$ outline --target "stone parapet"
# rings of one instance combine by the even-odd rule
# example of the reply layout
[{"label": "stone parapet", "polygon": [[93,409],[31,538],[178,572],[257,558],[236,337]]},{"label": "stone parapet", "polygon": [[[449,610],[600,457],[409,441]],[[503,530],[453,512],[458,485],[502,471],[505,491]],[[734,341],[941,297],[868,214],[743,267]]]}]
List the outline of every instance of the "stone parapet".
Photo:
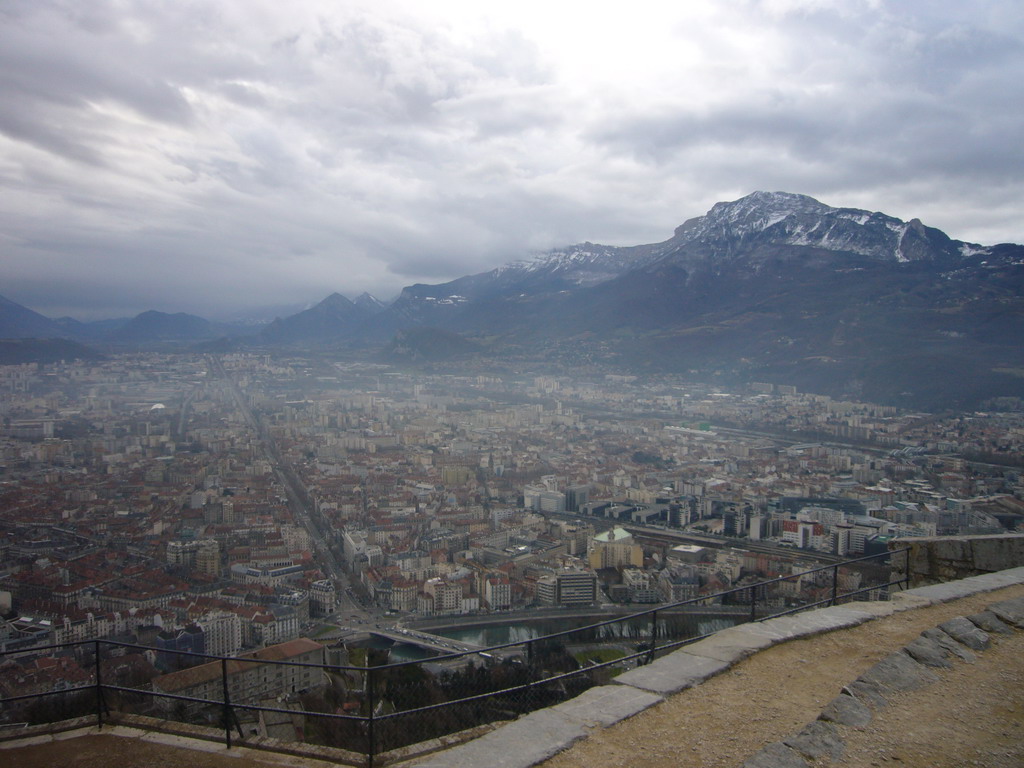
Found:
[{"label": "stone parapet", "polygon": [[897,555],[893,557],[894,579],[908,577],[911,587],[947,582],[998,571],[1024,566],[1024,534],[1006,534],[1002,535],[903,538],[892,541],[889,546],[891,551],[909,549],[907,556]]}]

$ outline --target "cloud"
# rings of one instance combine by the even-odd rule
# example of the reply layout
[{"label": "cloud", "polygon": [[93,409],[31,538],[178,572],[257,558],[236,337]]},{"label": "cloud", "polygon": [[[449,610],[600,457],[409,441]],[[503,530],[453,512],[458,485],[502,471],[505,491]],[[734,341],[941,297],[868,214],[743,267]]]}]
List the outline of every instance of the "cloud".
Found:
[{"label": "cloud", "polygon": [[94,315],[159,309],[221,316],[249,306],[315,301],[332,291],[393,295],[406,283],[444,281],[577,240],[629,244],[666,239],[681,221],[755,189],[785,189],[924,221],[957,237],[986,242],[1024,239],[1015,202],[1021,200],[1024,22],[1014,2],[845,2],[782,0],[595,8],[592,4],[524,2],[493,8],[450,0],[430,4],[224,0],[216,4],[40,0],[0,5],[0,247],[5,294],[44,312],[52,306]]}]

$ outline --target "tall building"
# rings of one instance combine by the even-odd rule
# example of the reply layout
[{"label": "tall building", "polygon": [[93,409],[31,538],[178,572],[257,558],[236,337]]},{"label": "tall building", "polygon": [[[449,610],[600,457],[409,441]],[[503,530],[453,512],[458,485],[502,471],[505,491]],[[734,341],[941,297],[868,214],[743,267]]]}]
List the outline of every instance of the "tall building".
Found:
[{"label": "tall building", "polygon": [[242,632],[241,619],[239,615],[228,611],[210,611],[197,619],[196,624],[201,628],[205,637],[205,652],[218,656],[231,656],[236,654],[242,646]]},{"label": "tall building", "polygon": [[510,608],[512,602],[510,581],[507,576],[490,576],[484,582],[484,598],[491,610],[504,610]]},{"label": "tall building", "polygon": [[576,485],[565,488],[565,511],[572,512],[579,512],[589,499],[589,485]]},{"label": "tall building", "polygon": [[220,547],[218,541],[211,539],[199,541],[195,557],[195,570],[199,573],[213,577],[219,576],[220,572]]}]

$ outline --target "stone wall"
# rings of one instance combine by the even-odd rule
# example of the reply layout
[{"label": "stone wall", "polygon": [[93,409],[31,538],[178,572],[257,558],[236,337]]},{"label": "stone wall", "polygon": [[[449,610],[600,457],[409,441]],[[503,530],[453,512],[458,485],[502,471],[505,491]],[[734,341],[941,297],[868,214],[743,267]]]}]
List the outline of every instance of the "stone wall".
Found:
[{"label": "stone wall", "polygon": [[889,545],[890,550],[910,549],[909,558],[903,554],[893,555],[894,580],[904,578],[908,572],[904,569],[909,565],[909,578],[911,587],[957,580],[986,573],[1024,566],[1024,533],[986,536],[916,537],[893,540]]}]

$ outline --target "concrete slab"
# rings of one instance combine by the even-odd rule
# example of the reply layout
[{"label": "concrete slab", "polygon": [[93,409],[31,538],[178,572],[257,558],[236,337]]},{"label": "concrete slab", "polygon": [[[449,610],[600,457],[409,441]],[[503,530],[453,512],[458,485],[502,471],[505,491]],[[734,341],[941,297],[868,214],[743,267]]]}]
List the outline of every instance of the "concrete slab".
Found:
[{"label": "concrete slab", "polygon": [[27,747],[50,743],[54,740],[52,734],[41,734],[39,735],[16,739],[0,742],[0,750],[5,749],[14,748]]},{"label": "concrete slab", "polygon": [[738,625],[725,631],[742,631],[749,635],[766,638],[773,645],[793,638],[797,625],[790,616],[786,616]]},{"label": "concrete slab", "polygon": [[987,574],[983,574],[965,579],[963,580],[979,586],[989,591],[1022,583],[1024,583],[1024,568],[1017,568],[1004,571],[999,571]]},{"label": "concrete slab", "polygon": [[492,768],[528,768],[547,759],[569,747],[587,734],[588,729],[578,721],[549,709],[535,712],[472,741],[409,763],[417,768],[478,768],[483,765]]},{"label": "concrete slab", "polygon": [[898,603],[890,600],[884,601],[856,602],[855,607],[856,611],[869,614],[874,618],[884,618],[902,610]]},{"label": "concrete slab", "polygon": [[93,731],[103,735],[108,735],[126,738],[139,738],[149,733],[154,732],[138,728],[128,726],[116,725],[106,725],[101,729]]},{"label": "concrete slab", "polygon": [[705,639],[686,646],[685,652],[733,664],[751,655],[757,651],[764,649],[779,641],[755,632],[742,632],[745,624],[720,631]]},{"label": "concrete slab", "polygon": [[892,594],[889,602],[893,605],[896,612],[900,612],[929,606],[935,604],[936,601],[928,597],[916,594],[909,590]]},{"label": "concrete slab", "polygon": [[771,620],[777,630],[789,633],[789,639],[811,636],[825,632],[856,626],[874,618],[870,613],[841,606],[835,606],[794,614],[789,616]]},{"label": "concrete slab", "polygon": [[627,685],[664,695],[678,692],[697,685],[729,668],[730,663],[703,656],[697,656],[684,651],[677,651],[650,664],[626,672],[614,678],[616,684]]},{"label": "concrete slab", "polygon": [[972,596],[989,590],[990,589],[978,583],[971,583],[971,579],[964,579],[959,581],[954,581],[915,588],[902,593],[904,595],[914,595],[928,598],[934,602],[946,602]]},{"label": "concrete slab", "polygon": [[94,726],[90,727],[73,729],[52,734],[52,741],[61,741],[91,735],[96,735],[101,733],[108,734],[108,730],[101,731]]},{"label": "concrete slab", "polygon": [[664,700],[662,696],[627,685],[607,685],[590,689],[573,699],[553,707],[552,710],[588,726],[598,725],[606,727],[626,719]]},{"label": "concrete slab", "polygon": [[186,737],[178,735],[155,732],[148,732],[137,738],[141,741],[158,743],[163,745],[205,752],[227,752],[226,744],[222,742],[214,742]]}]

